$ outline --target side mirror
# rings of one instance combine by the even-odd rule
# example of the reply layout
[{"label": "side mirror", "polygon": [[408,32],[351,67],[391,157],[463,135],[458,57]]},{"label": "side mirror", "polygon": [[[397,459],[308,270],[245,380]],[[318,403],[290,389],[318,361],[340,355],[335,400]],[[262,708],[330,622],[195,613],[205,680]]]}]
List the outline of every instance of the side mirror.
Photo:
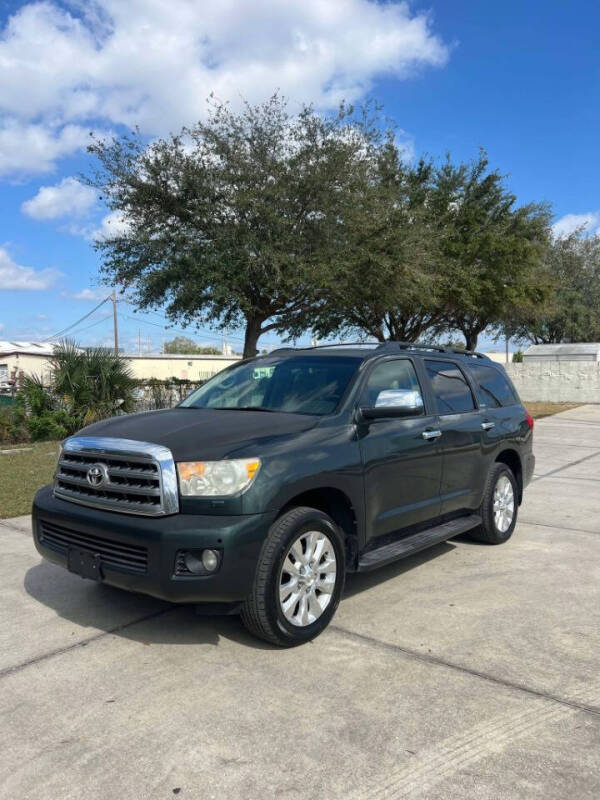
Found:
[{"label": "side mirror", "polygon": [[361,407],[359,410],[360,416],[365,419],[394,418],[420,416],[423,412],[423,401],[419,391],[399,389],[381,390],[376,399],[375,406],[371,407]]},{"label": "side mirror", "polygon": [[361,417],[368,420],[383,418],[398,418],[420,416],[423,412],[423,408],[413,406],[402,405],[398,406],[388,406],[360,407],[359,412]]}]

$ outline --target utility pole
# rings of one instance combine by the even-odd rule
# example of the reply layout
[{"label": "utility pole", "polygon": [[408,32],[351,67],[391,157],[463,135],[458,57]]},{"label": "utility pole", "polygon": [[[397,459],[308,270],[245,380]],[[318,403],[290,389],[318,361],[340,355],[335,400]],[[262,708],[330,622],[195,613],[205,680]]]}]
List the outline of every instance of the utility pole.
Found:
[{"label": "utility pole", "polygon": [[114,288],[113,290],[111,298],[113,305],[113,316],[114,338],[114,353],[117,358],[119,354],[118,337],[117,310],[117,302],[116,291]]},{"label": "utility pole", "polygon": [[138,355],[142,356],[141,355],[141,331],[142,330],[138,329]]}]

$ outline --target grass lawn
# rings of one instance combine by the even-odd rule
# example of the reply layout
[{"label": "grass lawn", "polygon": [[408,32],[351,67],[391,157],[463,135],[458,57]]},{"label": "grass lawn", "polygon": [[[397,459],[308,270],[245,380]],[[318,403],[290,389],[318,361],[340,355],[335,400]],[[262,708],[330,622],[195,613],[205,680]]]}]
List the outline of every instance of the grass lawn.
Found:
[{"label": "grass lawn", "polygon": [[563,403],[541,402],[529,402],[523,403],[533,418],[537,419],[548,416],[580,406],[582,404],[574,403]]},{"label": "grass lawn", "polygon": [[13,452],[0,452],[0,518],[5,518],[29,514],[33,497],[38,488],[51,482],[56,465],[59,442],[44,442],[25,445],[2,445],[0,450],[13,450]]}]

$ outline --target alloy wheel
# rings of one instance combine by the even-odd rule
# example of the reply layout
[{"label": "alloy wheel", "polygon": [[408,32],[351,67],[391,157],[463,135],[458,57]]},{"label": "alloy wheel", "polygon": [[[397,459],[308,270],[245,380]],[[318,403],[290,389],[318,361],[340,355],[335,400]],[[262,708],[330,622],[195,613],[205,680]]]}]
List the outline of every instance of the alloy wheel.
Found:
[{"label": "alloy wheel", "polygon": [[515,501],[512,483],[506,475],[501,475],[496,484],[493,496],[493,508],[495,527],[502,533],[506,533],[513,521],[515,510]]},{"label": "alloy wheel", "polygon": [[337,571],[337,564],[334,547],[329,538],[322,531],[310,531],[300,535],[290,546],[283,561],[279,582],[279,601],[281,610],[286,620],[294,626],[305,627],[315,622],[323,613],[331,601],[336,583]]}]

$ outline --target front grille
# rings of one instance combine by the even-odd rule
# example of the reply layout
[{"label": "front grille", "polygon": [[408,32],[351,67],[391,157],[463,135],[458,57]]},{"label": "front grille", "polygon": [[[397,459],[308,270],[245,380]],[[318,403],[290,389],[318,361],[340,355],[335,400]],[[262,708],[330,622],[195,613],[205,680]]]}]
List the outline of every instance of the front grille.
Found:
[{"label": "front grille", "polygon": [[103,565],[111,569],[130,573],[143,574],[147,573],[147,549],[141,546],[126,544],[103,537],[69,529],[46,521],[41,521],[39,531],[39,537],[40,543],[59,553],[66,554],[69,547],[76,547],[99,555]]},{"label": "front grille", "polygon": [[[174,463],[170,452],[164,448],[149,444],[127,440],[75,437],[64,443],[55,475],[54,491],[56,496],[82,504],[109,510],[154,516],[176,512],[178,508],[177,491]],[[167,480],[165,489],[165,471]]]}]

